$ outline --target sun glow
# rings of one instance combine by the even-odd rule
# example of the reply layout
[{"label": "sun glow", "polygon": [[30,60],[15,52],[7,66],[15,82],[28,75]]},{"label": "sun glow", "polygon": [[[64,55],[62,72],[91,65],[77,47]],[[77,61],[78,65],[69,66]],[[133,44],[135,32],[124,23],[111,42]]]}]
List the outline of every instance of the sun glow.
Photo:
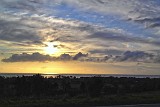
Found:
[{"label": "sun glow", "polygon": [[59,52],[58,51],[57,47],[54,46],[54,44],[49,42],[48,44],[47,42],[47,47],[44,48],[45,53],[51,55],[57,53],[55,52]]}]

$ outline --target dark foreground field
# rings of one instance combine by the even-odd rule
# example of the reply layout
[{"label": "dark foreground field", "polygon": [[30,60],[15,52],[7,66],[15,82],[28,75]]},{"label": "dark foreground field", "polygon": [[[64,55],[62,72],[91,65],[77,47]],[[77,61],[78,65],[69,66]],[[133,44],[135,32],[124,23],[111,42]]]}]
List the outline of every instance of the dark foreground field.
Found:
[{"label": "dark foreground field", "polygon": [[115,105],[119,105],[142,104],[151,104],[160,103],[160,79],[158,78],[153,79],[147,78],[127,78],[121,77],[123,78],[105,77],[88,77],[83,78],[67,77],[59,76],[55,78],[45,78],[40,75],[33,75],[35,76],[21,77],[16,77],[8,78],[0,77],[0,107],[42,107],[65,106],[96,106]]}]

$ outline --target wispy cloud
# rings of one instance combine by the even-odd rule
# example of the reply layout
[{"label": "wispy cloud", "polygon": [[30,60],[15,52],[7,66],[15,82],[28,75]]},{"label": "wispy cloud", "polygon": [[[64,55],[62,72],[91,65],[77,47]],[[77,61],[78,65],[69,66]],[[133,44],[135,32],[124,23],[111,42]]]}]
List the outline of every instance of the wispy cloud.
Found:
[{"label": "wispy cloud", "polygon": [[[3,42],[3,49],[5,48],[9,50],[9,46],[12,45],[12,47],[16,46],[18,50],[24,52],[24,50],[22,51],[22,47],[28,48],[28,51],[35,48],[35,52],[37,52],[37,47],[41,48],[41,53],[43,47],[45,47],[45,42],[56,42],[60,43],[56,47],[64,50],[60,53],[78,52],[79,51],[91,54],[93,57],[98,56],[105,56],[106,54],[115,55],[115,53],[120,55],[124,52],[128,50],[133,51],[142,51],[147,52],[151,50],[160,50],[160,38],[158,35],[160,34],[159,30],[160,8],[158,4],[160,4],[158,0],[150,1],[152,0],[86,0],[24,0],[26,1],[18,0],[1,0],[0,3],[0,41]],[[74,9],[74,12],[71,11]],[[2,47],[2,43],[0,50]]]}]

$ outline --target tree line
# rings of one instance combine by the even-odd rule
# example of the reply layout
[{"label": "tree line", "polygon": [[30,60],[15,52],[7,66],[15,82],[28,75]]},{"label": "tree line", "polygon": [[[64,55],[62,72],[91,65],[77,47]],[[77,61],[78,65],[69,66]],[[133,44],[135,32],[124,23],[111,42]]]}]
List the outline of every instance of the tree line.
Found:
[{"label": "tree line", "polygon": [[95,77],[84,77],[78,78],[70,76],[62,76],[60,75],[54,78],[50,77],[48,78],[44,77],[39,74],[31,76],[13,77],[4,77],[0,76],[0,98],[22,97],[52,97],[65,96],[72,97],[82,95],[84,96],[95,97],[107,95],[115,95],[133,93],[138,93],[150,91],[159,91],[160,89],[160,78],[144,78],[124,77],[119,77],[121,78],[115,77],[99,77],[101,76]]}]

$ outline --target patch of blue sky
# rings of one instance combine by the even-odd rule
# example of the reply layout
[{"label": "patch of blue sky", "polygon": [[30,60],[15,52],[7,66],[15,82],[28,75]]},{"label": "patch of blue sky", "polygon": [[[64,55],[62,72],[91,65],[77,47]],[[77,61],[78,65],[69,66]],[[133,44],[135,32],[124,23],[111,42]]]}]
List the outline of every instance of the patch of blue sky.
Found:
[{"label": "patch of blue sky", "polygon": [[[160,6],[160,0],[152,0],[151,2],[156,6]],[[143,1],[145,0],[140,0]]]},{"label": "patch of blue sky", "polygon": [[61,4],[63,5],[58,5],[55,7],[53,8],[56,9],[58,12],[55,14],[53,14],[57,17],[63,18],[66,19],[70,19],[83,21],[89,23],[100,25],[101,25],[108,28],[112,28],[123,29],[123,30],[128,32],[132,34],[134,35],[132,36],[140,36],[138,35],[149,37],[152,35],[153,35],[153,31],[151,29],[147,29],[147,31],[144,27],[144,25],[132,22],[130,22],[127,20],[122,19],[121,16],[110,14],[103,14],[91,11],[84,11],[80,10],[77,8],[69,6],[65,4]]}]

